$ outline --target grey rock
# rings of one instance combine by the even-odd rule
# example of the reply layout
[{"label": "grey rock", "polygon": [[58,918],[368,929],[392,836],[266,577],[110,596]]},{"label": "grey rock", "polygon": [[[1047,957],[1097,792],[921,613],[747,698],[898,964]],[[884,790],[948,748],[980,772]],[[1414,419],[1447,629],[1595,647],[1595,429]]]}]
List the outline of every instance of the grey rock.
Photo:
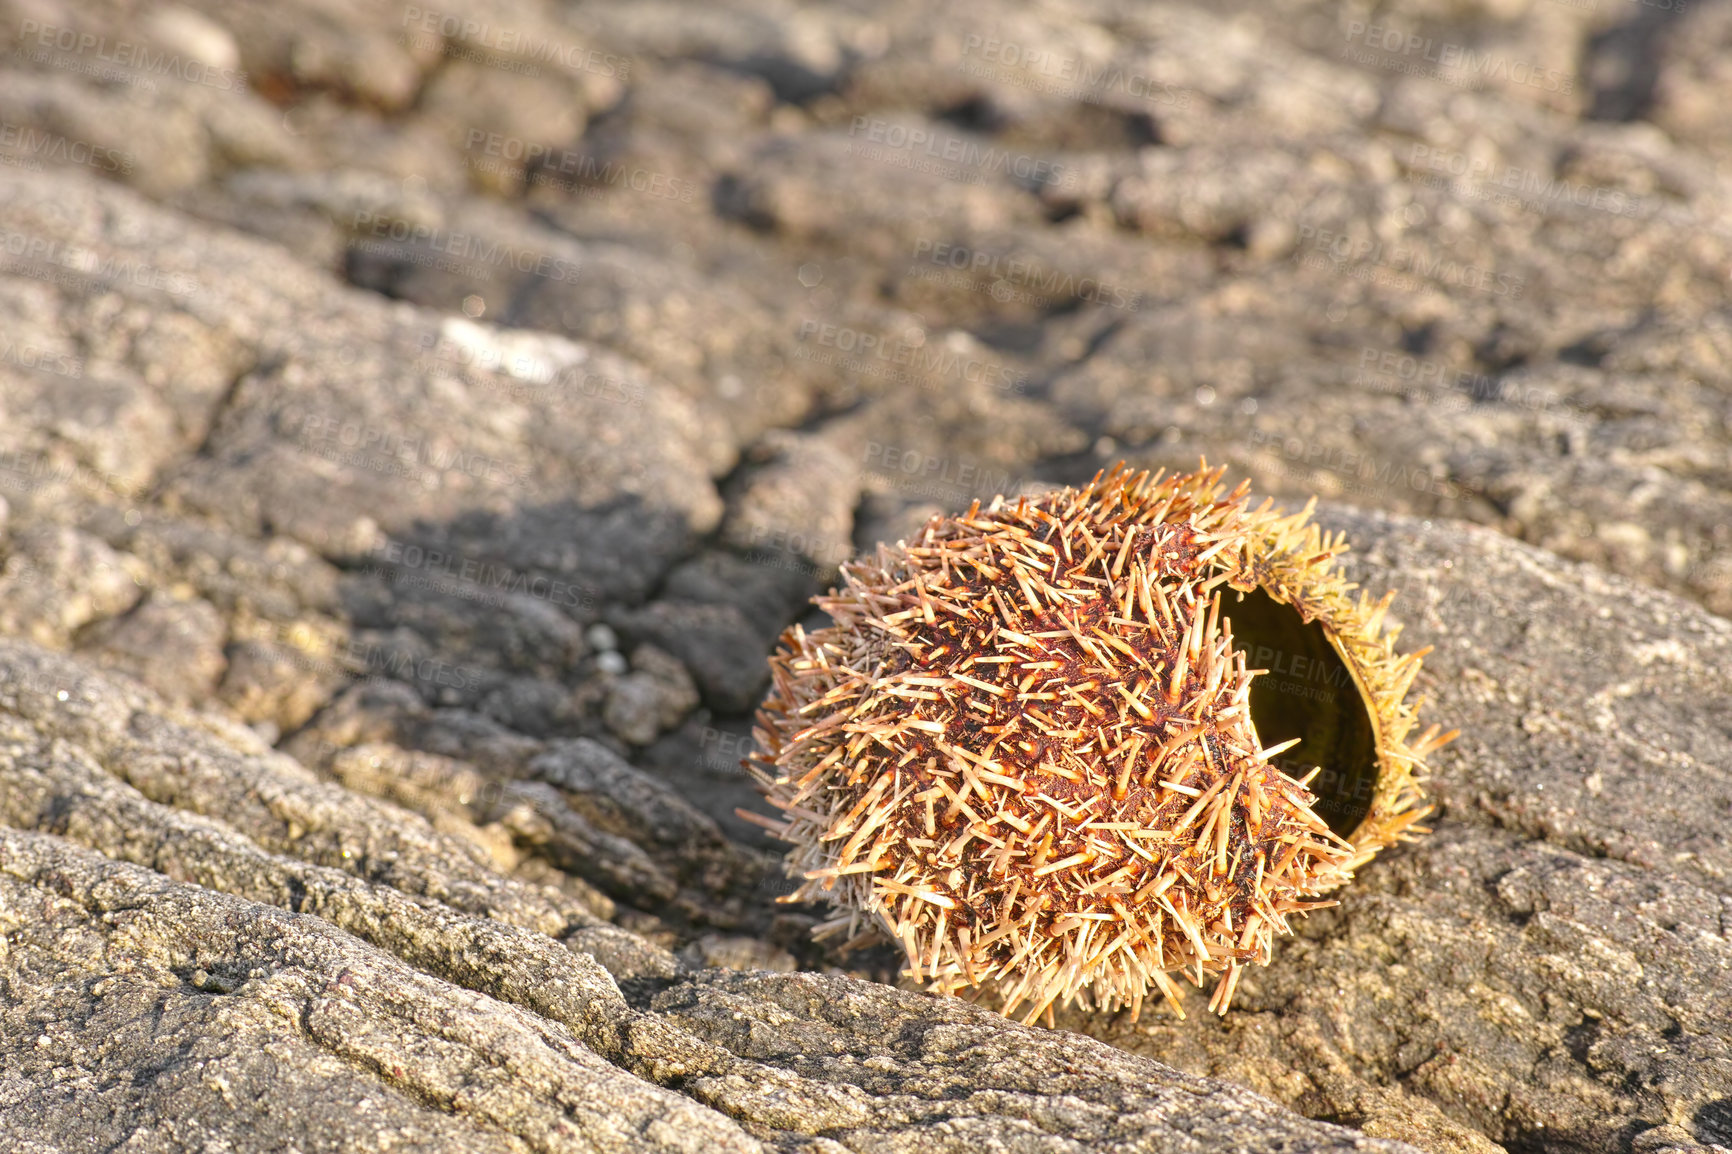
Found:
[{"label": "grey rock", "polygon": [[[780,135],[767,135],[719,192],[720,209],[746,223],[805,241],[872,245],[875,258],[887,261],[911,255],[919,238],[966,221],[977,227],[1004,228],[1035,225],[1040,208],[1003,172],[960,164],[916,165],[922,146],[911,152],[906,142],[916,132],[935,142],[941,156],[945,148],[980,156],[983,143],[971,133],[916,116],[872,117],[880,126],[815,133],[796,150]],[[895,139],[901,147],[878,141]]]},{"label": "grey rock", "polygon": [[[1355,577],[1371,585],[1395,585],[1407,642],[1439,646],[1426,668],[1433,713],[1467,734],[1439,759],[1433,786],[1444,808],[1435,834],[1390,854],[1343,894],[1343,907],[1304,922],[1274,966],[1249,976],[1230,1031],[1196,1017],[1133,1025],[1068,1013],[1061,1022],[1121,1047],[1224,1074],[1306,1110],[1436,1149],[1483,1149],[1527,1130],[1569,1134],[1576,1144],[1603,1133],[1607,1116],[1624,1129],[1673,1111],[1710,1118],[1727,1091],[1716,1053],[1726,1027],[1713,994],[1724,953],[1724,839],[1717,836],[1729,733],[1707,721],[1723,714],[1730,691],[1713,655],[1725,651],[1732,625],[1667,596],[1468,528],[1422,530],[1415,521],[1340,511],[1326,519],[1353,539]],[[248,852],[304,862],[277,894],[308,893],[320,881],[472,919],[480,907],[447,881],[436,891],[416,859],[434,848],[394,818],[400,856],[388,871],[321,849],[311,824],[297,838],[276,833],[234,796],[213,809],[215,780],[143,769],[153,758],[135,736],[116,758],[121,732],[191,743],[226,766],[224,777],[307,814],[308,787],[279,759],[253,767],[198,731],[160,722],[142,726],[150,699],[28,650],[12,649],[4,701],[23,744],[13,741],[6,820],[13,825],[71,835],[110,854],[159,866],[167,849],[146,850],[149,838],[175,850],[175,874],[223,890]],[[521,764],[558,786],[501,797],[568,844],[589,828],[591,861],[625,863],[646,851],[635,846],[719,844],[720,834],[682,801],[595,743],[557,745]],[[742,1002],[709,977],[654,995],[656,1011],[747,1060],[782,1054],[822,1003],[827,1021],[860,1021],[841,986],[820,994],[759,985]],[[349,785],[370,792],[381,782],[420,809],[487,788],[456,762],[362,747],[335,756]],[[906,1052],[864,1038],[892,1037],[877,1009],[859,1009],[874,1024],[853,1052],[862,1070],[895,1070],[899,1085],[935,1076]],[[669,981],[674,971],[628,934],[597,946],[626,981]],[[797,1045],[813,1060],[775,1061],[802,1078],[840,1078],[827,1034]],[[888,1083],[846,1077],[910,1125],[919,1118]],[[1666,760],[1642,757],[1643,733],[1668,733],[1673,751]],[[945,1004],[883,989],[922,1021]],[[169,807],[193,801],[222,824],[189,826]],[[734,1014],[743,1014],[783,1042],[746,1042]],[[398,708],[412,727],[439,714],[407,698]],[[732,956],[720,937],[690,957],[695,965]],[[49,751],[69,741],[95,758],[58,763]],[[544,914],[523,925],[593,927],[574,911],[548,924]],[[1010,1088],[999,1086],[990,1126],[1003,1126]],[[562,795],[586,801],[593,817],[575,820]],[[1015,1029],[979,1015],[982,1038]],[[378,819],[343,802],[364,829]],[[631,892],[654,892],[649,878],[631,879]],[[1065,1115],[1084,1134],[1088,1112]]]},{"label": "grey rock", "polygon": [[324,766],[339,751],[367,742],[388,742],[469,762],[492,779],[524,778],[528,761],[542,750],[541,742],[510,730],[491,718],[462,708],[432,708],[409,686],[384,679],[353,684],[285,745],[285,749],[307,765]]},{"label": "grey rock", "polygon": [[[1724,5],[1270,6],[927,4],[357,5],[196,0],[174,7],[40,0],[0,18],[0,984],[0,1145],[8,1149],[886,1149],[1390,1150],[1616,1152],[1732,1147],[1727,861],[1732,396]],[[787,906],[777,847],[735,810],[758,805],[742,771],[767,653],[850,552],[910,534],[933,513],[1086,477],[1109,463],[1190,469],[1202,455],[1288,502],[1320,492],[1367,588],[1398,587],[1404,646],[1429,644],[1426,715],[1465,731],[1433,764],[1436,832],[1385,856],[1248,978],[1228,1019],[1065,1015],[1051,1034],[896,988],[894,946],[838,953],[809,940],[820,910]]]},{"label": "grey rock", "polygon": [[117,670],[135,677],[166,698],[184,703],[208,698],[226,671],[227,661],[224,652],[226,623],[213,605],[201,599],[179,600],[153,591],[126,615],[96,624],[80,638],[79,649],[101,667]]},{"label": "grey rock", "polygon": [[747,972],[756,971],[795,972],[799,964],[787,951],[778,949],[759,939],[709,934],[700,938],[682,951],[681,958],[692,969],[717,968]]},{"label": "grey rock", "polygon": [[410,100],[419,81],[422,64],[438,57],[443,47],[437,37],[408,36],[400,15],[379,11],[331,9],[320,13],[322,20],[296,19],[296,13],[252,2],[234,8],[211,4],[196,7],[235,37],[242,66],[253,76],[283,76],[294,86],[354,93],[381,108],[399,108]]},{"label": "grey rock", "polygon": [[[525,172],[521,159],[532,145],[546,152],[571,145],[582,133],[586,114],[580,91],[567,76],[515,73],[482,63],[454,60],[436,72],[421,93],[421,107],[436,124],[447,127],[454,146],[467,148],[476,160],[488,157],[485,141],[474,147],[470,133],[479,125],[503,139],[521,142],[513,151],[521,163],[470,167],[480,183],[491,184],[502,191],[514,192],[523,187]],[[504,145],[494,150],[504,160]]]},{"label": "grey rock", "polygon": [[584,139],[589,153],[606,164],[639,166],[650,171],[691,171],[694,161],[703,164],[704,175],[691,174],[700,187],[738,160],[741,139],[765,127],[776,100],[764,80],[693,61],[675,61],[656,68],[653,80],[640,76],[618,103],[599,116]]},{"label": "grey rock", "polygon": [[[286,1110],[309,1144],[376,1144],[409,1127],[440,1147],[510,1149],[525,1140],[574,1148],[759,1149],[735,1123],[617,1069],[579,1043],[570,1031],[529,1012],[429,976],[323,922],[170,880],[48,839],[6,831],[2,878],[19,977],[30,975],[28,1006],[9,1010],[10,1063],[27,1079],[56,1067],[84,1070],[86,1089],[73,1095],[36,1093],[11,1104],[12,1127],[80,1142],[121,1140],[116,1122],[134,1137],[167,1145],[196,1125],[204,1140],[252,1141],[273,1114]],[[74,983],[89,989],[85,1030],[45,1015],[53,990]],[[450,1098],[465,1083],[477,1099],[460,1115],[426,1112],[420,1101]],[[103,962],[104,948],[116,935],[127,941],[134,964],[123,971]],[[39,905],[52,892],[56,911],[46,919],[19,917],[20,905]],[[131,1076],[122,1055],[160,1064],[157,1078]]]},{"label": "grey rock", "polygon": [[475,844],[500,871],[515,870],[527,853],[536,853],[575,877],[560,886],[599,917],[612,917],[613,903],[580,879],[587,878],[623,894],[672,897],[675,884],[635,843],[599,830],[552,792],[533,783],[490,780],[469,764],[437,754],[402,748],[387,742],[370,742],[347,747],[331,754],[323,764],[330,776],[350,790],[387,799],[425,817],[437,831],[452,833]]},{"label": "grey rock", "polygon": [[765,637],[774,636],[788,621],[799,614],[809,596],[819,589],[816,566],[785,550],[752,551],[743,556],[727,550],[710,549],[693,556],[670,572],[663,587],[663,595],[670,600],[712,604],[731,604]]},{"label": "grey rock", "polygon": [[[742,444],[771,425],[798,421],[810,411],[814,392],[836,392],[836,373],[797,362],[797,344],[784,331],[785,319],[742,292],[720,291],[676,260],[605,241],[576,242],[566,232],[526,224],[485,202],[458,205],[448,215],[485,234],[479,248],[510,253],[510,261],[454,263],[439,257],[439,233],[398,243],[378,239],[398,232],[413,238],[422,234],[383,207],[368,214],[369,231],[355,236],[346,271],[353,282],[436,308],[456,311],[472,296],[492,303],[501,322],[530,329],[567,333],[616,349],[686,395],[712,434],[699,446],[716,474],[732,466]],[[551,406],[654,408],[655,399],[638,375],[602,362],[565,372],[537,390],[518,385],[516,391],[540,393]],[[677,205],[697,198],[697,186],[653,169],[617,168],[623,179],[680,180],[667,188]],[[566,150],[556,156],[581,171],[600,163],[590,152]]]},{"label": "grey rock", "polygon": [[591,727],[585,711],[570,689],[557,682],[532,677],[518,676],[508,679],[479,697],[476,707],[479,712],[516,731],[538,737],[547,737],[582,732]]},{"label": "grey rock", "polygon": [[339,572],[333,565],[297,541],[280,537],[255,542],[184,517],[139,514],[131,519],[110,509],[97,509],[84,526],[129,560],[143,561],[148,567],[141,581],[154,588],[185,583],[230,619],[294,626],[323,622],[339,609]]},{"label": "grey rock", "polygon": [[[1159,1149],[1257,1148],[1272,1137],[1253,1094],[1215,1097],[1204,1080],[1180,1074],[1156,1088],[1144,1081],[1151,1067],[1078,1036],[1010,1028],[957,1001],[920,1003],[889,989],[816,974],[731,973],[708,970],[656,997],[652,1006],[672,1022],[739,1055],[770,1060],[834,1091],[834,1103],[821,1112],[803,1103],[842,1144],[912,1149],[913,1133],[950,1151],[1037,1141],[1063,1149],[1086,1150],[1128,1141]],[[1409,1147],[1321,1129],[1288,1131],[1277,1140],[1298,1147],[1401,1151]],[[703,1088],[725,1103],[731,1094],[706,1078]],[[1141,1132],[1126,1136],[1127,1123]]]},{"label": "grey rock", "polygon": [[674,911],[693,921],[730,926],[762,920],[764,914],[756,905],[767,867],[762,858],[727,838],[712,817],[694,807],[667,783],[639,769],[597,742],[581,738],[574,741],[552,743],[526,767],[535,779],[558,787],[572,809],[599,828],[649,851],[684,887]]},{"label": "grey rock", "polygon": [[507,808],[497,819],[518,843],[532,849],[559,869],[579,876],[604,890],[644,905],[659,906],[677,900],[680,887],[671,872],[630,839],[597,827],[586,814],[572,807],[558,790],[534,782],[518,784],[502,792]]},{"label": "grey rock", "polygon": [[860,470],[851,467],[861,450],[857,447],[799,435],[780,434],[767,437],[753,451],[762,463],[739,482],[722,529],[722,539],[750,557],[788,564],[806,561],[817,578],[834,580],[836,567],[853,556],[853,515],[862,485]]},{"label": "grey rock", "polygon": [[18,529],[9,535],[4,569],[0,569],[0,620],[7,635],[27,637],[48,644],[67,645],[76,631],[94,621],[115,617],[132,607],[142,593],[137,580],[144,568],[134,559],[113,550],[93,536],[65,526],[41,525]]},{"label": "grey rock", "polygon": [[608,687],[602,713],[603,721],[622,741],[639,746],[651,744],[661,732],[676,727],[688,712],[699,704],[698,692],[689,675],[676,659],[650,645],[641,645],[631,657],[632,672],[613,681]]},{"label": "grey rock", "polygon": [[1727,142],[1725,125],[1711,113],[1714,89],[1724,67],[1719,53],[1732,33],[1732,21],[1718,8],[1692,10],[1686,19],[1640,21],[1636,26],[1646,35],[1634,37],[1638,50],[1648,48],[1647,59],[1640,59],[1653,100],[1652,119],[1673,139],[1698,144],[1723,155]]},{"label": "grey rock", "polygon": [[529,772],[538,779],[585,798],[613,823],[639,836],[673,846],[709,843],[716,846],[724,843],[711,820],[688,805],[673,792],[598,743],[581,738],[574,741],[553,743],[528,765]]},{"label": "grey rock", "polygon": [[[207,429],[210,413],[235,377],[246,367],[246,351],[232,336],[185,313],[158,311],[142,305],[58,295],[44,282],[54,266],[37,263],[37,278],[9,278],[0,292],[0,355],[7,384],[8,409],[19,421],[10,436],[50,433],[68,449],[82,469],[84,482],[135,491],[146,488],[156,470],[196,449]],[[134,275],[155,282],[176,296],[197,293],[196,279],[133,265]],[[25,250],[32,240],[47,251],[47,239],[21,233],[10,243]]]},{"label": "grey rock", "polygon": [[[155,799],[106,767],[144,759],[151,741],[180,746],[182,759],[213,759],[280,805],[312,788],[294,762],[158,717],[145,744],[115,758],[116,729],[172,707],[66,660],[15,645],[0,647],[0,715],[10,768],[0,779],[0,967],[6,975],[7,1131],[23,1145],[117,1141],[119,1124],[137,1141],[255,1143],[267,1132],[262,1111],[285,1112],[309,1148],[376,1148],[386,1127],[440,1148],[513,1148],[530,1141],[551,1149],[692,1149],[823,1148],[819,1134],[843,1126],[883,1141],[939,1140],[957,1148],[986,1134],[1026,1134],[1032,1121],[1104,1093],[1118,1121],[1097,1104],[1095,1125],[1129,1143],[1185,1150],[1186,1134],[1238,1127],[1250,1149],[1366,1149],[1350,1132],[1289,1116],[1252,1095],[1078,1040],[1020,1030],[1018,1075],[978,1048],[989,1038],[1019,1031],[980,1011],[874,986],[796,974],[741,975],[784,984],[732,990],[708,977],[681,981],[650,945],[575,911],[533,913],[527,888],[494,877],[492,903],[464,910],[463,885],[413,893],[396,884],[431,869],[456,882],[451,853],[399,813],[393,871],[363,867],[351,851],[320,865],[317,837],[290,837],[276,853],[242,830],[267,831],[232,803],[221,820],[188,811],[189,794]],[[973,1050],[977,1080],[1010,1082],[960,1108],[971,1122],[960,1135],[921,1102],[961,1068],[946,1054],[947,1076],[886,1047],[898,1036],[933,1060],[947,1047]],[[383,851],[385,811],[353,794],[330,796],[336,824],[375,829],[372,853]],[[635,1008],[585,946],[626,980],[662,986],[649,1006]],[[1077,1072],[1069,1085],[1044,1084],[1060,1067]],[[1102,1061],[1123,1071],[1118,1087],[1096,1070]],[[80,1071],[78,1078],[48,1080],[52,1069]]]},{"label": "grey rock", "polygon": [[616,611],[609,620],[622,635],[635,643],[651,643],[677,657],[690,673],[708,705],[722,713],[739,713],[750,709],[759,701],[768,676],[764,661],[770,649],[770,640],[734,604],[708,604],[678,600],[660,600],[638,609]]},{"label": "grey rock", "polygon": [[[652,580],[693,535],[714,527],[722,511],[700,455],[709,443],[690,406],[671,393],[640,406],[614,404],[581,394],[552,401],[545,392],[509,393],[510,371],[556,371],[581,363],[619,379],[642,377],[635,367],[557,337],[503,333],[462,320],[411,316],[362,294],[351,298],[257,242],[225,234],[217,244],[227,255],[200,269],[207,292],[187,299],[215,303],[230,289],[271,299],[245,321],[274,352],[254,347],[262,368],[237,382],[199,455],[187,461],[175,480],[175,501],[257,535],[265,507],[276,530],[334,556],[367,554],[388,539],[405,539],[416,518],[438,518],[450,528],[426,546],[534,589],[602,587],[627,597]],[[33,177],[6,185],[7,211],[23,230],[68,244],[75,203],[92,213],[119,191],[99,186],[56,187],[51,178]],[[333,325],[273,330],[268,314],[322,297]],[[488,420],[472,420],[467,394],[440,383],[473,371],[483,374],[504,393],[486,398]],[[505,525],[486,505],[526,497],[524,515]],[[117,260],[143,260],[134,239],[113,242],[102,254]],[[541,470],[564,477],[550,500],[536,498]],[[520,459],[518,430],[538,443],[539,466]],[[239,269],[272,270],[281,279],[241,286]],[[356,391],[347,383],[357,376],[398,382],[389,389]],[[160,215],[155,226],[189,236],[190,222]],[[593,537],[616,542],[606,550],[577,549],[576,542]],[[185,244],[181,259],[195,261],[207,239]]]},{"label": "grey rock", "polygon": [[250,723],[266,722],[276,727],[279,733],[296,731],[324,706],[342,679],[329,669],[310,662],[291,647],[250,640],[231,644],[225,654],[227,665],[216,695],[241,718]]},{"label": "grey rock", "polygon": [[383,882],[410,894],[437,894],[445,904],[544,929],[591,921],[591,916],[547,894],[508,883],[489,870],[482,851],[453,838],[436,834],[426,823],[317,780],[307,768],[285,756],[235,743],[242,728],[197,714],[176,720],[145,689],[108,684],[65,658],[16,647],[9,649],[4,688],[10,712],[37,722],[46,731],[84,744],[122,780],[151,800],[200,812],[221,812],[226,824],[271,852],[291,851],[304,860]]},{"label": "grey rock", "polygon": [[[730,838],[749,847],[763,844],[760,828],[739,817],[738,810],[759,811],[762,797],[742,767],[742,760],[755,749],[750,717],[719,719],[702,710],[676,730],[665,735],[638,755],[636,762],[712,818]],[[780,869],[772,869],[764,884],[771,887],[780,880]],[[769,897],[789,892],[790,887],[765,892]]]},{"label": "grey rock", "polygon": [[663,910],[703,923],[739,926],[766,867],[761,859],[724,838],[709,817],[605,747],[588,739],[540,744],[506,730],[493,721],[461,710],[430,711],[405,688],[356,686],[287,745],[352,790],[386,798],[423,816],[435,829],[452,832],[470,842],[496,865],[526,877],[525,858],[545,862],[581,881],[574,894],[592,909],[607,901],[589,886],[641,908]]}]

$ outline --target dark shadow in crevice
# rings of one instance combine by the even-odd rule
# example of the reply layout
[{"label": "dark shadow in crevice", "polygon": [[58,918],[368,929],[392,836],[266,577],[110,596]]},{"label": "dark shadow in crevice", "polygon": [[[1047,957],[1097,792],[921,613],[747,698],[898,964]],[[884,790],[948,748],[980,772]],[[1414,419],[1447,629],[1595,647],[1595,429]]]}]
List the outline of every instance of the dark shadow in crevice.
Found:
[{"label": "dark shadow in crevice", "polygon": [[1265,748],[1299,737],[1301,742],[1273,760],[1290,777],[1301,778],[1320,768],[1309,787],[1318,799],[1314,809],[1337,835],[1348,838],[1369,813],[1378,775],[1376,731],[1354,678],[1319,622],[1304,623],[1297,611],[1260,590],[1223,597],[1222,615],[1230,625],[1235,648],[1245,655],[1247,668],[1268,670],[1253,679],[1250,695],[1252,721]]},{"label": "dark shadow in crevice", "polygon": [[1705,1103],[1696,1110],[1692,1120],[1692,1128],[1697,1139],[1703,1142],[1727,1146],[1732,1146],[1732,1097],[1723,1097]]},{"label": "dark shadow in crevice", "polygon": [[760,78],[767,83],[778,101],[798,106],[809,104],[820,97],[838,93],[847,79],[843,72],[826,73],[814,70],[784,55],[772,53],[756,53],[735,58],[713,57],[707,61],[718,67]]},{"label": "dark shadow in crevice", "polygon": [[1635,121],[1646,116],[1652,105],[1660,69],[1660,58],[1663,38],[1685,5],[1675,0],[1659,0],[1668,7],[1638,6],[1631,18],[1599,33],[1587,42],[1580,71],[1586,79],[1592,95],[1587,119],[1617,122]]},{"label": "dark shadow in crevice", "polygon": [[992,135],[1006,127],[1007,119],[991,100],[983,95],[975,94],[955,104],[939,109],[937,113],[938,119],[967,131],[985,135]]}]

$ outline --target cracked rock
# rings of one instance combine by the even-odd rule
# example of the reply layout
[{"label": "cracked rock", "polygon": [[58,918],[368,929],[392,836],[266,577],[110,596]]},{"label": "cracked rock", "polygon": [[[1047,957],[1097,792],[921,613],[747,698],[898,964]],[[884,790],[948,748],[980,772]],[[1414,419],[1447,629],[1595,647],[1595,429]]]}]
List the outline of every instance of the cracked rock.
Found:
[{"label": "cracked rock", "polygon": [[[1574,1154],[1732,1150],[1731,867],[1732,355],[1725,4],[1384,5],[1372,17],[1320,3],[1201,5],[555,3],[539,0],[389,7],[302,0],[31,0],[0,18],[0,980],[0,1147],[9,1150],[527,1150],[1379,1152]],[[1420,680],[1425,716],[1463,733],[1429,761],[1433,833],[1384,854],[1242,982],[1229,1017],[1061,1013],[1048,1031],[898,986],[897,946],[812,941],[824,909],[778,902],[792,889],[743,771],[768,653],[853,552],[915,533],[929,516],[1086,478],[1104,466],[1192,469],[1201,456],[1349,535],[1351,576],[1373,596],[1393,586],[1403,649],[1434,645]]]}]

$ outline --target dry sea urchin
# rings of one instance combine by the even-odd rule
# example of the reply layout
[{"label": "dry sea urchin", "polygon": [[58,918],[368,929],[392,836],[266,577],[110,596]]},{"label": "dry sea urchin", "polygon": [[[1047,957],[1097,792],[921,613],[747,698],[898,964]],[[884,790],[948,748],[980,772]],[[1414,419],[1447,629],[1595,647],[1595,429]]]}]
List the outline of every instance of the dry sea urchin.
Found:
[{"label": "dry sea urchin", "polygon": [[772,661],[773,687],[759,714],[753,773],[784,820],[755,819],[792,844],[786,868],[804,882],[788,900],[828,899],[840,909],[815,934],[859,937],[877,921],[904,945],[910,973],[938,993],[995,983],[1009,1015],[1024,1005],[1030,1022],[1060,1000],[1137,1011],[1152,985],[1183,1015],[1170,971],[1221,975],[1209,1008],[1225,1013],[1244,965],[1269,961],[1274,935],[1378,852],[1411,831],[1427,811],[1416,778],[1425,754],[1450,739],[1434,726],[1410,743],[1416,708],[1404,701],[1425,651],[1398,657],[1382,622],[1391,594],[1374,605],[1332,570],[1344,545],[1299,514],[1246,506],[1246,484],[1223,496],[1220,469],[1162,479],[1119,469],[1074,488],[931,520],[916,539],[844,566],[845,587],[817,600],[835,624],[814,634],[790,628]]}]

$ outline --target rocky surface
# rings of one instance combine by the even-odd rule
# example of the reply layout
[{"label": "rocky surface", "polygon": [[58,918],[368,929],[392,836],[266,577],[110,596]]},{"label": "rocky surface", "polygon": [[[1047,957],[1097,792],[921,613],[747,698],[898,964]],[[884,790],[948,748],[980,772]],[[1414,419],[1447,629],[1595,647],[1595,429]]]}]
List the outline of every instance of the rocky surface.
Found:
[{"label": "rocky surface", "polygon": [[[976,1149],[1642,1151],[1732,1148],[1732,625],[1732,186],[1727,4],[1283,5],[494,3],[471,5],[0,3],[0,1078],[0,1128],[10,1149]],[[1051,1033],[895,988],[893,949],[834,956],[807,940],[818,912],[784,904],[775,847],[734,811],[755,801],[740,770],[768,647],[852,552],[976,499],[1080,479],[1113,460],[1187,468],[1202,454],[1287,501],[1320,492],[1367,588],[1398,588],[1404,645],[1429,644],[1426,715],[1465,732],[1434,759],[1435,834],[1368,867],[1338,908],[1311,915],[1225,1019],[1062,1015]]]}]

